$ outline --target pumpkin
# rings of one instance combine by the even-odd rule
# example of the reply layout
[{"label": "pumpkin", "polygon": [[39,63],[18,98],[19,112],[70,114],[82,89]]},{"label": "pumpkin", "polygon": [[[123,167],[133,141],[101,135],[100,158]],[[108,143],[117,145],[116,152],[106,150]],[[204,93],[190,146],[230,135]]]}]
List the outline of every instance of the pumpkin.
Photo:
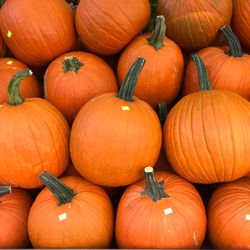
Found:
[{"label": "pumpkin", "polygon": [[59,57],[52,62],[47,69],[44,77],[45,99],[57,107],[70,123],[72,123],[75,117],[83,105],[90,99],[95,96],[108,92],[113,92],[117,91],[117,87],[116,78],[111,68],[100,58],[91,53],[81,52],[70,52]]},{"label": "pumpkin", "polygon": [[59,180],[48,172],[45,172],[40,175],[41,180],[46,186],[38,195],[31,208],[28,220],[28,232],[33,248],[108,248],[111,242],[113,233],[113,210],[111,202],[108,196],[103,189],[87,181],[80,177],[74,176],[64,177]]},{"label": "pumpkin", "polygon": [[0,186],[0,219],[1,223],[0,242],[0,249],[6,248],[10,249],[17,248],[24,248],[28,246],[29,240],[27,227],[28,217],[29,211],[32,204],[32,200],[30,194],[25,190],[16,188],[12,188],[9,186]]},{"label": "pumpkin", "polygon": [[[0,88],[0,104],[7,102],[8,98],[8,86],[11,79],[16,73],[22,70],[27,68],[27,66],[21,62],[13,58],[0,58],[0,83],[1,81]],[[21,95],[25,98],[34,97],[38,97],[41,95],[40,92],[40,88],[39,83],[36,78],[33,74],[30,78],[26,78],[22,81],[22,85],[20,87],[20,91]]]},{"label": "pumpkin", "polygon": [[208,231],[210,240],[213,246],[217,249],[250,249],[250,181],[250,177],[245,177],[230,183],[224,184],[217,188],[213,194],[209,203],[208,210]]},{"label": "pumpkin", "polygon": [[68,165],[68,154],[69,126],[61,113],[55,107],[45,100],[40,98],[30,98],[24,99],[19,92],[19,87],[21,80],[31,75],[31,71],[26,69],[17,73],[11,80],[8,89],[8,102],[0,106],[0,160],[0,184],[4,184],[26,188],[35,188],[43,186],[38,177],[42,170],[47,170],[57,176],[61,175]]},{"label": "pumpkin", "polygon": [[118,63],[117,73],[119,85],[123,84],[127,72],[132,64],[138,57],[142,57],[146,59],[147,63],[143,69],[138,79],[134,94],[139,98],[147,102],[154,107],[161,102],[166,101],[168,105],[175,99],[181,87],[182,78],[184,67],[184,61],[182,53],[179,47],[172,41],[165,36],[166,28],[164,16],[157,16],[156,21],[155,28],[152,34],[144,34],[134,39],[122,53]]},{"label": "pumpkin", "polygon": [[[250,101],[250,71],[248,70],[250,67],[250,56],[242,51],[239,41],[235,35],[229,27],[224,26],[221,29],[223,33],[227,39],[229,44],[229,48],[223,47],[209,47],[201,50],[197,53],[202,59],[206,66],[211,84],[212,89],[216,89],[227,90],[237,93],[245,98]],[[194,92],[199,90],[199,82],[194,63],[190,60],[187,67],[184,80],[183,91],[184,95]]]},{"label": "pumpkin", "polygon": [[7,0],[1,9],[0,21],[1,31],[6,44],[15,57],[28,65],[37,66],[45,65],[55,58],[64,53],[73,49],[76,42],[76,33],[74,25],[74,16],[73,11],[65,0],[55,0],[51,1],[43,0],[36,1],[30,0]]},{"label": "pumpkin", "polygon": [[145,28],[149,20],[150,14],[149,0],[135,0],[137,1],[129,0],[81,0],[76,10],[76,17],[75,22],[77,31],[81,40],[87,49],[98,54],[105,55],[110,55],[118,53],[122,49],[141,31]]},{"label": "pumpkin", "polygon": [[157,248],[169,249],[182,248],[200,248],[205,237],[206,229],[206,212],[201,197],[192,184],[180,177],[165,171],[156,171],[155,175],[152,167],[145,167],[145,179],[129,186],[124,192],[118,205],[116,220],[116,228],[115,232],[117,243],[120,248],[139,248],[143,249],[150,248],[152,249]]},{"label": "pumpkin", "polygon": [[4,57],[7,51],[7,48],[5,44],[2,36],[0,32],[0,57]]},{"label": "pumpkin", "polygon": [[167,157],[171,165],[176,172],[183,177],[192,182],[205,184],[212,183],[232,181],[246,175],[250,170],[250,162],[248,158],[250,154],[250,103],[242,97],[232,92],[220,90],[212,90],[208,78],[206,69],[204,63],[198,55],[193,55],[192,58],[197,68],[200,83],[201,91],[190,94],[181,99],[171,110],[168,114],[164,128],[164,146]]},{"label": "pumpkin", "polygon": [[98,185],[114,187],[119,186],[124,186],[132,183],[143,177],[143,168],[149,164],[154,165],[158,157],[161,148],[162,136],[161,126],[158,118],[154,110],[145,102],[133,96],[133,90],[136,84],[139,74],[145,63],[145,59],[139,57],[131,67],[128,73],[124,83],[118,93],[107,93],[91,99],[79,112],[75,119],[71,130],[70,141],[70,153],[74,166],[81,175],[90,181]]},{"label": "pumpkin", "polygon": [[158,15],[164,15],[166,22],[167,30],[166,34],[170,39],[174,41],[182,48],[188,50],[197,50],[206,47],[210,45],[215,41],[219,34],[219,28],[225,25],[229,25],[231,20],[232,12],[232,0],[202,0],[198,1],[188,0],[174,0],[176,1],[168,0],[158,0]]}]

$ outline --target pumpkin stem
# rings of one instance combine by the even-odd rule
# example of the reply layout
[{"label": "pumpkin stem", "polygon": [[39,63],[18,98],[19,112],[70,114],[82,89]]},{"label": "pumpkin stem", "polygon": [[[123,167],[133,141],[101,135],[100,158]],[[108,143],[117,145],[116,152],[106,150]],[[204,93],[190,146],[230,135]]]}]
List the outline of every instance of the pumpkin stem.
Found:
[{"label": "pumpkin stem", "polygon": [[70,5],[73,10],[75,11],[80,1],[81,0],[66,0]]},{"label": "pumpkin stem", "polygon": [[150,0],[150,19],[148,24],[145,30],[145,32],[152,32],[153,28],[154,30],[155,24],[155,20],[157,13],[157,0]]},{"label": "pumpkin stem", "polygon": [[0,0],[0,6],[1,8],[4,4],[6,0]]},{"label": "pumpkin stem", "polygon": [[29,69],[25,69],[21,71],[20,71],[17,73],[12,77],[8,86],[8,104],[14,106],[22,104],[24,102],[24,98],[21,96],[19,87],[20,85],[21,80],[22,80],[27,77],[32,76],[32,71]]},{"label": "pumpkin stem", "polygon": [[164,45],[164,40],[166,31],[166,27],[165,20],[164,16],[160,15],[162,16],[157,16],[155,22],[155,26],[151,36],[148,39],[148,43],[151,45],[157,50],[161,49]]},{"label": "pumpkin stem", "polygon": [[170,197],[169,195],[164,192],[164,181],[162,181],[158,183],[155,178],[154,171],[152,167],[146,167],[144,170],[146,181],[146,190],[143,192],[141,192],[141,195],[147,195],[151,197],[154,202],[158,201],[156,200],[161,200],[162,198],[166,198]]},{"label": "pumpkin stem", "polygon": [[242,57],[243,53],[240,42],[238,38],[228,26],[224,26],[220,29],[227,40],[227,41],[229,45],[229,50],[225,52],[227,55],[235,57]]},{"label": "pumpkin stem", "polygon": [[166,118],[168,113],[168,110],[167,103],[164,101],[162,102],[161,103],[157,105],[157,113],[162,126],[163,127],[165,123]]},{"label": "pumpkin stem", "polygon": [[7,195],[5,194],[10,194],[11,192],[11,186],[0,186],[0,196]]},{"label": "pumpkin stem", "polygon": [[58,200],[58,206],[62,205],[63,204],[70,203],[76,194],[73,189],[72,189],[63,183],[57,178],[48,172],[44,171],[39,177],[39,178],[43,184],[49,188],[49,189],[55,196]]},{"label": "pumpkin stem", "polygon": [[64,62],[63,60],[63,65],[64,73],[68,72],[69,71],[73,71],[76,75],[78,72],[78,71],[84,64],[79,61],[79,59],[73,56],[69,56],[71,57],[65,57]]},{"label": "pumpkin stem", "polygon": [[196,68],[198,75],[200,90],[211,90],[211,84],[209,80],[208,75],[205,64],[204,63],[200,57],[196,54],[192,54],[191,57],[196,66]]},{"label": "pumpkin stem", "polygon": [[129,102],[134,102],[134,100],[133,96],[135,87],[140,73],[143,68],[143,67],[146,62],[147,61],[143,58],[138,58],[133,64],[129,70],[126,76],[125,80],[120,89],[118,95],[117,93],[117,97]]}]

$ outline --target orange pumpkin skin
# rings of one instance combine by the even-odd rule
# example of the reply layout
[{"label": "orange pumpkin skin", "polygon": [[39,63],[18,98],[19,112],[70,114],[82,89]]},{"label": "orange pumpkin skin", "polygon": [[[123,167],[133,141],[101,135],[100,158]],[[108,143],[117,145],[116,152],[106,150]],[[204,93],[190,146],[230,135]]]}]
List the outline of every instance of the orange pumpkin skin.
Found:
[{"label": "orange pumpkin skin", "polygon": [[226,184],[220,186],[213,194],[209,203],[208,210],[208,231],[210,240],[213,246],[218,249],[250,249],[250,225],[249,221],[250,211],[250,177],[245,177],[236,181]]},{"label": "orange pumpkin skin", "polygon": [[83,43],[90,51],[103,55],[110,55],[115,54],[123,48],[141,31],[145,28],[149,20],[150,14],[150,6],[148,0],[139,0],[135,1],[131,0],[81,0],[76,11],[76,29]]},{"label": "orange pumpkin skin", "polygon": [[4,57],[7,51],[7,48],[5,44],[2,36],[0,32],[0,57]]},{"label": "orange pumpkin skin", "polygon": [[[70,176],[59,179],[65,184],[74,190],[76,194],[70,203],[64,204],[58,207],[58,201],[47,187],[43,189],[34,202],[31,208],[28,220],[28,231],[31,242],[34,248],[108,248],[111,242],[113,233],[113,210],[111,202],[108,196],[103,189],[87,181],[80,177],[74,176]],[[60,221],[59,216],[66,213],[67,219]]]},{"label": "orange pumpkin skin", "polygon": [[45,65],[58,56],[74,48],[76,41],[76,34],[74,24],[74,16],[72,10],[65,0],[53,0],[53,2],[45,0],[36,1],[30,0],[25,0],[21,1],[17,0],[7,0],[1,9],[0,24],[3,37],[8,47],[15,56],[17,58],[28,65],[37,66]]},{"label": "orange pumpkin skin", "polygon": [[22,189],[12,188],[11,194],[7,194],[0,197],[0,218],[1,222],[0,243],[0,249],[5,248],[9,249],[14,248],[24,248],[28,246],[29,240],[27,227],[28,217],[29,211],[32,204],[32,199],[28,192]]},{"label": "orange pumpkin skin", "polygon": [[155,202],[148,195],[142,196],[141,194],[145,189],[145,180],[142,180],[128,187],[123,194],[118,206],[116,221],[116,240],[120,248],[172,248],[170,249],[179,248],[199,248],[202,244],[206,231],[206,212],[200,195],[192,185],[182,178],[178,176],[165,171],[156,171],[155,175],[158,182],[164,181],[164,190],[170,197],[164,198]]},{"label": "orange pumpkin skin", "polygon": [[229,25],[231,20],[232,12],[232,0],[202,0],[198,1],[190,0],[158,0],[158,14],[162,15],[166,18],[167,31],[166,35],[184,49],[191,50],[197,50],[206,47],[210,45],[215,41],[219,34],[219,29],[224,25]]},{"label": "orange pumpkin skin", "polygon": [[[116,78],[111,68],[100,58],[91,53],[81,52],[70,52],[59,57],[52,62],[47,69],[44,79],[45,98],[62,112],[71,125],[75,117],[83,105],[90,99],[95,96],[108,92],[113,92],[117,91],[117,87]],[[71,70],[64,73],[64,64],[65,60],[77,60],[82,64],[76,73]]]},{"label": "orange pumpkin skin", "polygon": [[[7,102],[8,96],[8,85],[12,77],[18,72],[22,70],[27,68],[27,66],[21,62],[16,59],[12,58],[0,58],[0,83],[1,81],[0,88],[0,104]],[[32,75],[32,76],[23,80],[22,83],[20,87],[20,91],[21,95],[25,98],[34,97],[39,97],[41,96],[39,83],[36,78],[36,77]]]}]

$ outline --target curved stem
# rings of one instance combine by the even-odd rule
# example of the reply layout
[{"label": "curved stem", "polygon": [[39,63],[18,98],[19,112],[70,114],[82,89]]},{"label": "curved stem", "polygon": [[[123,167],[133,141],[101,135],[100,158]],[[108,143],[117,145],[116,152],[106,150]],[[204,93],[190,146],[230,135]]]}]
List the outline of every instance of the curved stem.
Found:
[{"label": "curved stem", "polygon": [[11,192],[11,186],[0,186],[0,196],[7,195],[5,194],[10,194]]},{"label": "curved stem", "polygon": [[57,178],[51,174],[47,172],[43,172],[39,177],[39,178],[43,184],[49,188],[49,189],[55,196],[58,200],[58,206],[60,206],[62,204],[70,203],[76,194],[73,189],[72,189],[63,183]]},{"label": "curved stem", "polygon": [[211,90],[211,84],[208,78],[208,75],[205,64],[204,63],[200,57],[196,54],[192,54],[191,57],[191,58],[193,61],[195,63],[198,76],[199,82],[200,90]]},{"label": "curved stem", "polygon": [[229,45],[229,51],[224,52],[230,56],[236,57],[240,57],[244,54],[242,50],[240,42],[238,38],[228,26],[224,26],[220,29],[227,40],[227,41]]},{"label": "curved stem", "polygon": [[8,104],[14,106],[22,104],[24,102],[24,98],[21,96],[19,87],[20,85],[21,80],[32,75],[32,71],[29,69],[25,69],[17,73],[12,77],[8,86]]},{"label": "curved stem", "polygon": [[72,71],[77,74],[79,69],[84,65],[84,64],[79,61],[79,59],[73,56],[69,56],[71,57],[65,57],[64,62],[63,60],[63,65],[64,73],[69,72],[67,71]]},{"label": "curved stem", "polygon": [[143,58],[138,58],[133,64],[129,70],[126,76],[125,80],[120,89],[118,95],[117,93],[117,97],[129,102],[134,102],[134,100],[133,96],[135,87],[140,73],[143,68],[144,64],[145,66],[146,60]]},{"label": "curved stem", "polygon": [[143,195],[147,195],[151,197],[154,202],[158,201],[156,200],[162,200],[160,199],[170,197],[169,195],[164,192],[164,181],[162,181],[158,183],[155,178],[154,171],[152,167],[146,167],[144,170],[146,181],[146,190],[140,194]]},{"label": "curved stem", "polygon": [[168,109],[167,104],[164,100],[163,102],[157,105],[158,116],[162,126],[163,127],[165,123],[166,118],[168,113]]}]

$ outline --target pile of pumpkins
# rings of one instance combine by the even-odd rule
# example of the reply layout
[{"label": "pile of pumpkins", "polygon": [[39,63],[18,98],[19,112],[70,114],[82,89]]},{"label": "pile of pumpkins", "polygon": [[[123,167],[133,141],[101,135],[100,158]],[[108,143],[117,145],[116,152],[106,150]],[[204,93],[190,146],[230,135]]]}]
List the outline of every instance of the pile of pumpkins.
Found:
[{"label": "pile of pumpkins", "polygon": [[204,247],[250,249],[250,54],[250,0],[184,0],[88,0],[72,1],[60,0],[0,0],[0,222],[0,248],[200,248]]}]

